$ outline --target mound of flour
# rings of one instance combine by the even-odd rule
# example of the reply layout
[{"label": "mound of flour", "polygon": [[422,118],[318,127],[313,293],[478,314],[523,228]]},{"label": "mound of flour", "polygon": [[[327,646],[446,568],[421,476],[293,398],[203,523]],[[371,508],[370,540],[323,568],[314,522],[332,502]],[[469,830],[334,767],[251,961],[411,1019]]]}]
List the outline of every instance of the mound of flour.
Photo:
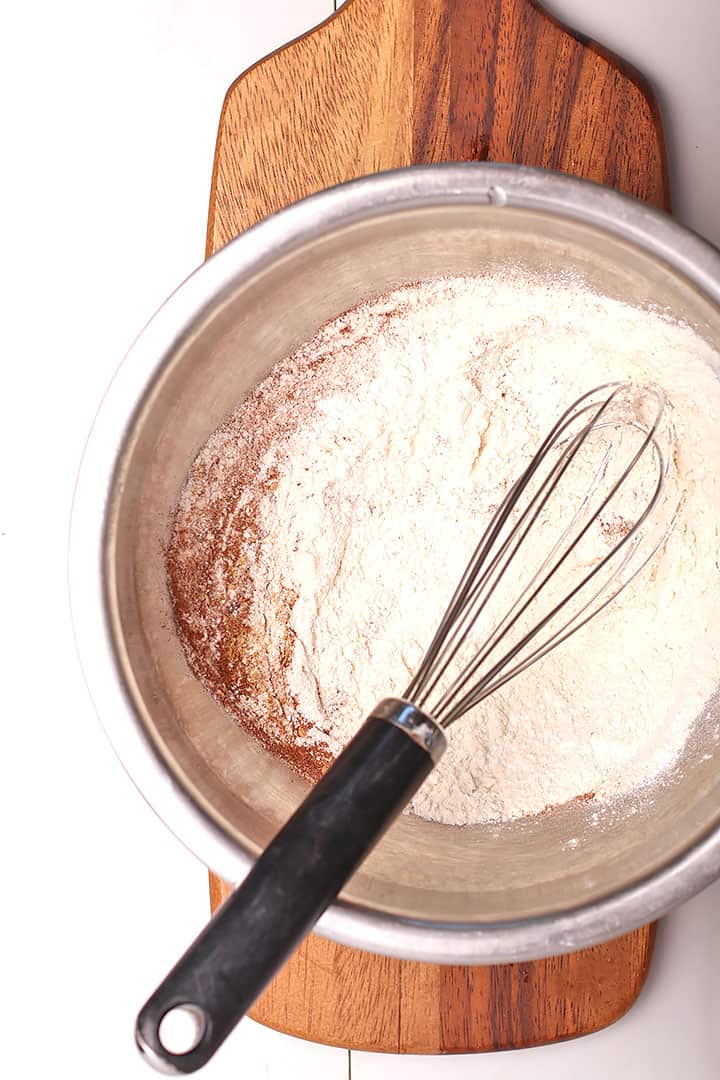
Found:
[{"label": "mound of flour", "polygon": [[[660,383],[671,404],[677,436],[676,465],[670,481],[686,494],[677,526],[650,568],[608,609],[563,646],[491,696],[451,729],[449,751],[414,800],[413,811],[427,818],[454,824],[513,819],[589,793],[601,799],[629,792],[654,778],[675,760],[700,709],[717,685],[720,668],[719,556],[720,494],[720,385],[712,369],[720,359],[693,329],[592,293],[575,284],[549,284],[513,275],[442,280],[406,287],[345,314],[304,348],[303,415],[268,446],[260,472],[274,480],[260,507],[264,540],[250,555],[256,628],[268,635],[269,662],[285,668],[289,706],[302,719],[306,742],[339,752],[377,701],[405,689],[506,481],[517,475],[561,411],[581,393],[612,379]],[[290,663],[281,663],[288,635],[272,611],[292,594]],[[324,370],[324,393],[312,396],[318,369]]]},{"label": "mound of flour", "polygon": [[489,697],[450,729],[449,749],[411,805],[423,817],[454,824],[514,819],[581,796],[604,800],[639,789],[671,766],[720,675],[720,469],[719,356],[689,327],[593,294],[577,284],[505,275],[453,278],[404,287],[342,315],[275,368],[201,450],[179,503],[169,560],[171,589],[190,665],[233,714],[279,751],[320,762],[339,752],[380,698],[404,692],[489,517],[561,412],[581,394],[612,379],[659,383],[670,403],[677,440],[668,496],[682,507],[670,539],[619,600],[551,654]]}]

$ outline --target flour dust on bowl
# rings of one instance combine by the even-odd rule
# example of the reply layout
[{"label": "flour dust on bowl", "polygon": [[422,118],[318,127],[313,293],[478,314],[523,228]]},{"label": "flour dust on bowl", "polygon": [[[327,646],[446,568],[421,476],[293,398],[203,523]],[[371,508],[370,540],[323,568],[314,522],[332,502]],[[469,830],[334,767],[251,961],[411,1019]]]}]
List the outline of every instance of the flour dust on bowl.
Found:
[{"label": "flour dust on bowl", "polygon": [[[76,493],[71,544],[72,612],[84,671],[103,723],[131,777],[165,821],[208,866],[228,881],[238,881],[309,790],[298,773],[239,726],[190,671],[174,619],[165,561],[177,501],[193,462],[210,436],[273,368],[326,325],[364,301],[415,282],[506,273],[511,268],[560,288],[572,279],[607,300],[659,312],[692,328],[701,348],[720,348],[720,258],[714,250],[661,213],[592,184],[520,167],[471,165],[412,168],[369,178],[322,193],[270,218],[221,250],[174,294],[138,339],[109,390],[89,441]],[[391,955],[448,963],[511,961],[562,952],[610,938],[655,917],[708,883],[720,870],[720,775],[716,757],[718,712],[712,701],[699,714],[676,765],[648,797],[604,815],[592,799],[574,800],[537,815],[455,826],[414,815],[400,817],[319,922],[318,930],[344,943]],[[710,373],[698,407],[699,431],[718,379]],[[539,347],[537,360],[548,383],[551,349]],[[436,355],[437,382],[443,384],[443,355]],[[672,588],[668,588],[667,620],[673,620]],[[490,190],[505,192],[503,206]],[[476,313],[481,336],[484,311]]]}]

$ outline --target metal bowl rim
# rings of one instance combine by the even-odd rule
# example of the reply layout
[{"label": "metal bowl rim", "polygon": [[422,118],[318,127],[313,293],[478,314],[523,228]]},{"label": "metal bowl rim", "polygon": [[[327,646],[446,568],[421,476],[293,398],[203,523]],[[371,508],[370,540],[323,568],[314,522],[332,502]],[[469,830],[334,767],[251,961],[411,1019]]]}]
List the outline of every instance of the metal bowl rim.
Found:
[{"label": "metal bowl rim", "polygon": [[[599,185],[552,172],[520,166],[472,163],[411,167],[373,175],[320,192],[269,217],[228,244],[193,273],[165,302],[132,345],[103,399],[86,444],[73,498],[68,565],[73,631],[86,683],[102,724],[119,759],[145,799],[176,836],[208,867],[225,880],[237,882],[248,872],[254,858],[199,805],[169,769],[140,720],[118,667],[108,618],[104,584],[105,509],[111,494],[115,467],[139,402],[175,346],[244,276],[256,273],[282,255],[347,224],[398,211],[450,204],[488,204],[541,211],[595,226],[645,251],[680,273],[720,307],[720,252],[655,208]],[[339,942],[383,954],[424,961],[448,963],[507,962],[566,952],[607,940],[654,919],[702,889],[720,874],[720,830],[719,826],[651,876],[579,908],[511,923],[453,924],[405,919],[340,899],[321,917],[317,932]]]}]

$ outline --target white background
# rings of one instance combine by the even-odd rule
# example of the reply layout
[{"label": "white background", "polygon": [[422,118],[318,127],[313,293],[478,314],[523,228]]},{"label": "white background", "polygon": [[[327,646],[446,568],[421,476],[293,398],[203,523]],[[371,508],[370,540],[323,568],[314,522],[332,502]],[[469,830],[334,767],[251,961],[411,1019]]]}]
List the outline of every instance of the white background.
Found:
[{"label": "white background", "polygon": [[[141,1079],[151,1074],[136,1055],[131,1035],[136,1008],[208,916],[206,874],[154,817],[115,762],[86,697],[73,652],[66,598],[65,545],[72,484],[86,433],[102,391],[131,340],[166,294],[201,261],[214,141],[221,102],[227,86],[248,64],[328,15],[333,0],[125,0],[112,6],[85,0],[45,1],[4,10],[0,60],[3,159],[0,168],[2,343],[0,490],[0,579],[4,742],[0,762],[3,831],[2,948],[0,952],[4,1077]],[[606,1032],[555,1047],[463,1059],[402,1059],[352,1053],[352,1076],[514,1080],[543,1076],[655,1080],[716,1078],[720,1070],[720,924],[718,884],[663,922],[648,987],[629,1015]],[[712,0],[553,0],[547,7],[639,65],[658,87],[668,129],[676,212],[682,220],[720,243],[720,151],[716,118],[720,104],[720,3]],[[246,1021],[206,1071],[206,1077],[347,1077],[349,1054],[279,1036]]]}]

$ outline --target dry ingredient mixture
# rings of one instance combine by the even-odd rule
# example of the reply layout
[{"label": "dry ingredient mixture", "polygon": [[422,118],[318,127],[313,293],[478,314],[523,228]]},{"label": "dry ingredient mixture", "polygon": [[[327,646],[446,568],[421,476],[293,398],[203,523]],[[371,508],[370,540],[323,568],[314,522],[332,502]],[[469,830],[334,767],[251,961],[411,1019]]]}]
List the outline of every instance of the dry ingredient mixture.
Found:
[{"label": "dry ingredient mixture", "polygon": [[417,815],[455,825],[514,819],[581,796],[602,800],[632,792],[672,765],[720,674],[720,533],[720,425],[719,357],[692,329],[663,316],[596,295],[575,281],[547,281],[509,272],[408,285],[344,314],[278,366],[209,440],[195,462],[181,497],[168,556],[169,580],[180,631],[192,669],[238,720],[311,779],[341,750],[378,699],[404,691],[489,516],[560,413],[580,394],[609,380],[656,381],[671,403],[678,447],[669,483],[685,495],[676,528],[652,564],[609,608],[556,651],[492,695],[451,729],[448,752],[411,804]]}]

